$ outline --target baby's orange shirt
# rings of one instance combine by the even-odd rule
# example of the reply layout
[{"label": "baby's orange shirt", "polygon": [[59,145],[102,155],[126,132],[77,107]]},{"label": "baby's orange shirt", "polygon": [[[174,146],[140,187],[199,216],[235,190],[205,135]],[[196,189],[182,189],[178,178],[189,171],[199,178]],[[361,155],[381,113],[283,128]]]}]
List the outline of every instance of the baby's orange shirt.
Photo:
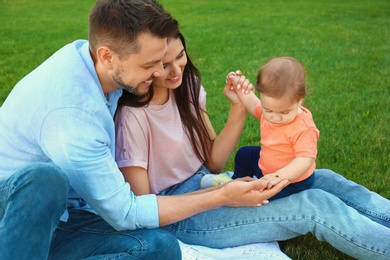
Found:
[{"label": "baby's orange shirt", "polygon": [[[265,120],[262,114],[261,106],[260,104],[255,107],[255,115],[260,120],[261,144],[261,149],[260,153],[259,166],[264,175],[276,172],[276,171],[285,166],[297,157],[308,157],[316,159],[317,153],[317,143],[319,136],[319,130],[317,129],[313,120],[311,112],[307,109],[301,106],[302,112],[290,123],[285,125],[277,126],[274,125]],[[315,161],[312,166],[300,177],[292,182],[299,182],[309,177],[315,169],[316,166]]]}]

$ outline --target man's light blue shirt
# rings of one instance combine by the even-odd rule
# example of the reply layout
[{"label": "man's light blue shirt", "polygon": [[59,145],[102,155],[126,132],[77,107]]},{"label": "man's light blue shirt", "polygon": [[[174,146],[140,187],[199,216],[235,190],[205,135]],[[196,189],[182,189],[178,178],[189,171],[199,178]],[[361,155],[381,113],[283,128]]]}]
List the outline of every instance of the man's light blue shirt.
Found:
[{"label": "man's light blue shirt", "polygon": [[[105,96],[97,76],[89,50],[89,43],[83,40],[79,40],[65,46],[20,81],[13,89],[0,109],[0,181],[6,179],[18,170],[34,162],[47,162],[56,164],[64,170],[68,177],[72,188],[69,193],[69,206],[96,212],[117,230],[159,227],[156,195],[135,196],[130,190],[130,186],[125,181],[114,160],[115,152],[115,135],[113,118],[122,89],[120,89]],[[67,213],[63,214],[61,220],[66,220]]]}]

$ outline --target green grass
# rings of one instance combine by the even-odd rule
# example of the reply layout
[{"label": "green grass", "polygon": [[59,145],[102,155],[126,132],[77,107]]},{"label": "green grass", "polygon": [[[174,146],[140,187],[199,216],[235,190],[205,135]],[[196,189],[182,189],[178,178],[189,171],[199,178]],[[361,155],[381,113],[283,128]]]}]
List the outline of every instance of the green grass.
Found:
[{"label": "green grass", "polygon": [[[202,72],[204,85],[208,93],[208,110],[217,131],[221,130],[226,119],[228,108],[228,101],[224,100],[222,93],[224,78],[229,70],[241,69],[254,82],[259,67],[267,60],[274,56],[287,55],[296,57],[306,66],[310,95],[305,99],[305,104],[312,112],[317,125],[321,132],[319,147],[318,167],[332,169],[379,192],[389,199],[390,191],[384,184],[390,181],[389,156],[390,117],[389,112],[390,68],[390,3],[386,1],[253,1],[249,0],[239,4],[232,1],[199,1],[190,5],[178,0],[172,1],[163,1],[168,10],[180,21],[182,30],[188,39],[189,51]],[[258,144],[257,120],[249,119],[239,145]],[[232,168],[231,160],[226,168]]]},{"label": "green grass", "polygon": [[[371,0],[273,1],[269,0],[223,1],[160,0],[162,4],[180,21],[182,31],[186,36],[189,53],[202,73],[204,87],[208,93],[208,111],[217,133],[222,129],[229,109],[229,103],[222,94],[225,76],[229,71],[239,69],[254,82],[259,66],[271,57],[283,55],[293,56],[300,60],[306,67],[310,92],[304,103],[312,112],[317,125],[320,130],[318,168],[330,168],[390,199],[390,168],[390,94],[390,2]],[[63,45],[75,39],[87,37],[88,12],[94,0],[49,2],[44,0],[30,1],[17,0],[11,1],[0,0],[0,22],[2,26],[0,30],[0,105],[19,80]],[[281,243],[282,248],[292,259],[351,259],[324,243],[318,242],[311,234]],[[258,144],[259,138],[258,122],[249,116],[239,146]],[[232,169],[234,161],[230,160],[225,169]]]}]

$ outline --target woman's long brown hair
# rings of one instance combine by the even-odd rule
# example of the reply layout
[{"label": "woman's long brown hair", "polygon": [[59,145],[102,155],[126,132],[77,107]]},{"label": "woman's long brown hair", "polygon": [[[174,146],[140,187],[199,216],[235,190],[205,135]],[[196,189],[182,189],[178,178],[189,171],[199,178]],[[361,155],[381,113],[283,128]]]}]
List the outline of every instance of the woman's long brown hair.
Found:
[{"label": "woman's long brown hair", "polygon": [[[201,87],[201,76],[199,71],[195,66],[188,55],[186,50],[187,60],[187,63],[184,69],[182,82],[180,86],[173,90],[179,113],[187,135],[191,142],[194,151],[199,160],[203,163],[205,163],[210,154],[210,149],[212,141],[202,115],[206,111],[200,107],[199,98]],[[118,103],[118,109],[123,106],[141,107],[149,104],[153,96],[153,88],[150,88],[149,92],[143,96],[138,96],[128,92],[124,91]],[[180,33],[176,36],[181,40],[185,50],[186,48],[184,36]]]}]

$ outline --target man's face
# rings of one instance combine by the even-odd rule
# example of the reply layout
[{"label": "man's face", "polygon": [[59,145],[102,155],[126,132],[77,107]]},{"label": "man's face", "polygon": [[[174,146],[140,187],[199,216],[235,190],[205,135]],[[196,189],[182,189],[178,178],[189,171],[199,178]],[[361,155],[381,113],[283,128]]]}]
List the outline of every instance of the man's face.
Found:
[{"label": "man's face", "polygon": [[111,76],[112,79],[117,88],[121,88],[136,95],[143,95],[148,92],[154,78],[160,76],[164,71],[162,63],[162,59],[167,51],[167,43],[166,38],[159,38],[147,33],[140,35],[139,42],[141,47],[139,53],[129,55],[125,60],[120,60],[116,56],[113,69]]}]

